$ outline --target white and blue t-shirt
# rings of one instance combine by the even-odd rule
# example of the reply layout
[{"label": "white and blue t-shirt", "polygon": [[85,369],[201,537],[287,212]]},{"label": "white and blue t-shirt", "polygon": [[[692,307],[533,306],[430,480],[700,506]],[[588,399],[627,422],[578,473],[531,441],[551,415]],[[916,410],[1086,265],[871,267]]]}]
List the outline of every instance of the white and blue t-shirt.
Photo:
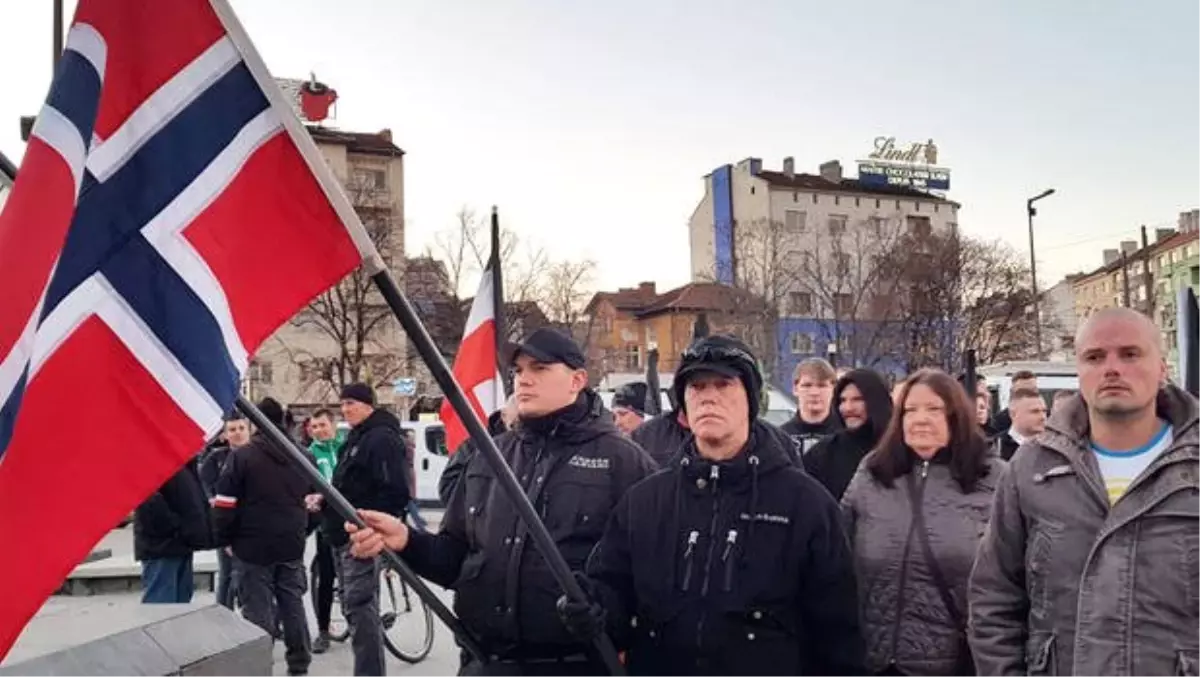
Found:
[{"label": "white and blue t-shirt", "polygon": [[1173,438],[1172,429],[1169,423],[1162,421],[1158,433],[1146,444],[1136,449],[1125,451],[1118,451],[1106,449],[1094,443],[1090,446],[1095,454],[1106,488],[1110,504],[1114,504],[1125,492],[1128,487],[1145,469],[1149,464],[1171,445]]}]

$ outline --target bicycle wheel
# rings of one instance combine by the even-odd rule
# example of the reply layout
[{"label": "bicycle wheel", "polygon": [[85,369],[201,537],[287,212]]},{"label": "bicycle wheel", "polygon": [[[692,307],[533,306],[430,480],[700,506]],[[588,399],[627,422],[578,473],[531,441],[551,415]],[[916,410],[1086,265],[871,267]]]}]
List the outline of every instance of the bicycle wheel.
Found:
[{"label": "bicycle wheel", "polygon": [[401,660],[411,664],[419,663],[429,655],[433,645],[434,631],[432,612],[420,597],[410,591],[397,571],[389,567],[382,567],[380,587],[381,599],[381,621],[384,642],[389,652]]}]

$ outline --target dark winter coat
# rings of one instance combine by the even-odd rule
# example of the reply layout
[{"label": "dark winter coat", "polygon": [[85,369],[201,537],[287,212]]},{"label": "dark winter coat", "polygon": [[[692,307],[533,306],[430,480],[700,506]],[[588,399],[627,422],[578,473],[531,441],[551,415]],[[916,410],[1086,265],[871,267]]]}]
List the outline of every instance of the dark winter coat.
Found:
[{"label": "dark winter coat", "polygon": [[[376,409],[371,415],[351,430],[340,450],[332,481],[333,486],[356,508],[383,512],[396,516],[403,516],[411,497],[409,477],[410,469],[407,447],[403,439],[400,420],[393,414],[383,409]],[[344,528],[344,519],[326,503],[323,515],[322,534],[335,546],[345,545],[349,540]]]},{"label": "dark winter coat", "polygon": [[249,444],[229,456],[217,484],[212,511],[218,545],[230,545],[236,558],[252,564],[267,565],[302,560],[310,522],[315,527],[315,518],[306,510],[304,496],[317,491],[311,480],[292,464],[290,458],[263,435],[255,435]]},{"label": "dark winter coat", "polygon": [[[472,438],[467,438],[454,452],[439,478],[438,491],[440,500],[444,505],[449,503],[453,492],[460,482],[464,472],[471,459],[479,449]],[[488,419],[488,432],[494,438],[505,432],[506,428],[500,410],[491,414]]]},{"label": "dark winter coat", "polygon": [[967,618],[967,583],[978,544],[987,527],[995,486],[1006,465],[996,457],[989,457],[989,471],[967,495],[950,474],[949,453],[943,450],[930,461],[915,462],[911,472],[897,479],[889,489],[876,481],[864,464],[854,476],[841,501],[855,557],[867,654],[866,667],[873,674],[893,665],[906,675],[954,675],[960,663],[964,628],[956,623],[939,592],[918,533],[913,529],[913,501],[920,505],[931,549],[956,603],[958,618]]},{"label": "dark winter coat", "polygon": [[672,466],[631,489],[621,501],[586,569],[608,614],[610,634],[627,655],[630,674],[862,674],[862,647],[852,560],[835,501],[818,484],[791,462],[788,439],[759,420],[745,451],[729,461],[714,464],[699,457],[692,442]]},{"label": "dark winter coat", "polygon": [[679,422],[680,412],[672,411],[652,418],[639,425],[631,434],[631,438],[641,446],[655,461],[661,467],[667,467],[691,437],[691,431]]},{"label": "dark winter coat", "polygon": [[[841,427],[840,422],[832,411],[823,422],[815,423],[809,423],[802,420],[798,413],[788,421],[778,427],[791,438],[802,456],[809,452],[822,440],[838,431]],[[833,402],[837,403],[836,395]]]},{"label": "dark winter coat", "polygon": [[1020,445],[1007,431],[996,436],[992,441],[992,447],[995,454],[1005,461],[1009,461]]},{"label": "dark winter coat", "polygon": [[888,386],[876,372],[865,369],[856,369],[847,373],[838,381],[833,398],[835,405],[841,401],[841,396],[847,386],[854,384],[862,394],[868,417],[866,422],[855,430],[846,429],[839,410],[835,409],[839,430],[829,437],[822,440],[803,457],[804,468],[824,486],[836,500],[840,500],[862,460],[875,446],[882,437],[887,428],[892,415],[893,403]]},{"label": "dark winter coat", "polygon": [[134,523],[134,542],[135,556],[138,561],[187,556],[196,551],[214,548],[213,532],[208,502],[199,478],[196,459],[191,459],[157,491],[148,498],[136,509]]},{"label": "dark winter coat", "polygon": [[201,455],[198,466],[200,479],[205,492],[209,499],[213,498],[216,494],[216,486],[231,451],[229,444],[217,444],[210,447]]},{"label": "dark winter coat", "polygon": [[[510,499],[501,488],[487,459],[478,453],[468,464],[463,481],[452,495],[438,535],[410,532],[409,544],[401,554],[417,574],[456,592],[455,609],[462,622],[479,637],[488,652],[508,658],[576,655],[586,650],[562,625],[554,605],[563,592],[530,538]],[[584,392],[574,405],[543,419],[523,420],[517,428],[496,438],[500,452],[517,477],[570,568],[581,571],[616,503],[627,489],[656,469],[650,456],[620,433],[594,393]]]}]

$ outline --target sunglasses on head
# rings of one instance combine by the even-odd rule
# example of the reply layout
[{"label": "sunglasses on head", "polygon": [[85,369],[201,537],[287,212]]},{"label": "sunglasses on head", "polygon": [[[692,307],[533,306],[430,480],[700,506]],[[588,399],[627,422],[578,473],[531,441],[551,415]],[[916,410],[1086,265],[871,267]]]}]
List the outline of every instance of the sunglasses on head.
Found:
[{"label": "sunglasses on head", "polygon": [[696,347],[689,347],[683,354],[684,361],[715,362],[729,362],[742,361],[757,364],[756,360],[747,352],[738,348],[730,346],[707,345]]}]

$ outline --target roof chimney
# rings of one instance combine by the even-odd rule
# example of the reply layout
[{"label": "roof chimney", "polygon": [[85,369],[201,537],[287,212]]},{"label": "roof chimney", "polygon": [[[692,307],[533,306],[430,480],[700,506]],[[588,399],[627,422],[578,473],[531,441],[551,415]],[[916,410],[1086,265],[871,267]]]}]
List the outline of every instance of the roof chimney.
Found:
[{"label": "roof chimney", "polygon": [[1120,259],[1120,251],[1116,249],[1103,249],[1103,265],[1107,266],[1114,263]]},{"label": "roof chimney", "polygon": [[833,183],[841,184],[843,178],[843,170],[840,161],[836,160],[831,160],[820,165],[819,172],[822,178]]},{"label": "roof chimney", "polygon": [[640,282],[637,290],[641,296],[656,296],[656,283],[652,281],[648,282]]},{"label": "roof chimney", "polygon": [[385,128],[378,133],[378,136],[385,141],[389,143],[393,142],[392,132],[390,128]]},{"label": "roof chimney", "polygon": [[1139,245],[1137,241],[1129,240],[1121,241],[1120,246],[1121,251],[1127,255],[1131,255],[1138,251]]},{"label": "roof chimney", "polygon": [[1155,232],[1155,242],[1159,242],[1174,235],[1177,232],[1173,229],[1169,228],[1157,228]]},{"label": "roof chimney", "polygon": [[790,156],[783,158],[783,173],[789,178],[794,178],[795,174],[794,165],[794,158]]},{"label": "roof chimney", "polygon": [[1178,222],[1180,232],[1192,232],[1197,230],[1200,225],[1200,209],[1193,209],[1187,212],[1181,212]]}]

